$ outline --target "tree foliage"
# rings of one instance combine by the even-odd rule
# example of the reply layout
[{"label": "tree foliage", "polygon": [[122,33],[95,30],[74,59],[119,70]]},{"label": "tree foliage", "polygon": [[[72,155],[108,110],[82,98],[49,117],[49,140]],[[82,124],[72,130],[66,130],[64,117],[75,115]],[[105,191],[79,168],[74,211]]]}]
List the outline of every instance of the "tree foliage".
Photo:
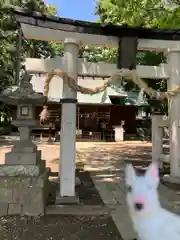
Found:
[{"label": "tree foliage", "polygon": [[[160,0],[96,0],[96,13],[99,17],[99,22],[101,23],[121,25],[125,23],[131,26],[136,26],[160,28],[180,28],[180,8],[175,7],[171,4],[165,4]],[[15,5],[27,8],[50,15],[57,15],[57,11],[55,7],[50,5],[46,5],[43,0],[0,0],[0,50],[1,53],[0,58],[0,90],[13,82],[16,68],[16,50],[17,30],[18,26],[10,12],[4,10],[5,6],[8,10],[8,5]],[[22,56],[26,57],[45,58],[59,56],[63,56],[63,44],[58,44],[54,42],[39,41],[23,39]],[[103,62],[116,63],[117,54],[117,49],[98,46],[89,46],[81,45],[80,50],[79,57],[83,58],[87,58],[88,61],[94,62],[103,61]],[[157,65],[166,60],[162,53],[148,52],[138,52],[137,57],[137,64],[150,65]],[[165,81],[153,81],[147,80],[152,87],[158,90],[166,90],[166,85]],[[134,84],[129,82],[124,82],[125,89],[128,90],[135,88]]]},{"label": "tree foliage", "polygon": [[[180,8],[175,8],[170,4],[168,5],[159,0],[141,0],[143,1],[135,0],[97,0],[96,13],[99,17],[99,22],[101,23],[121,25],[122,24],[127,24],[130,26],[138,26],[150,28],[180,28]],[[148,52],[139,52],[137,55],[137,63],[145,65],[157,65],[166,60],[162,53]],[[112,50],[108,50],[110,51],[110,60],[112,57]]]},{"label": "tree foliage", "polygon": [[[0,91],[1,91],[8,86],[15,83],[15,75],[17,67],[17,56],[18,58],[17,50],[18,28],[19,27],[10,9],[11,6],[18,6],[41,12],[45,14],[52,15],[57,15],[57,11],[55,7],[51,5],[45,5],[42,0],[0,0],[0,61]],[[62,47],[53,42],[39,41],[35,40],[31,40],[23,38],[22,40],[21,59],[22,61],[26,57],[42,58],[53,57],[58,53],[59,53]],[[10,114],[9,107],[4,103],[0,102],[0,115],[5,117],[4,118],[3,124],[7,124]]]},{"label": "tree foliage", "polygon": [[[180,8],[173,8],[172,5],[163,5],[160,0],[145,0],[141,1],[137,0],[96,0],[96,14],[99,18],[98,22],[108,24],[114,24],[116,25],[127,24],[130,26],[135,26],[161,28],[179,28],[180,24]],[[83,49],[82,56],[85,57],[90,61],[103,61],[107,62],[116,63],[117,54],[117,49],[90,46],[84,46]],[[138,52],[137,57],[137,64],[146,65],[157,65],[166,60],[162,53],[148,52]]]},{"label": "tree foliage", "polygon": [[[171,28],[179,29],[180,25],[180,8],[176,6],[173,2],[168,1],[156,0],[141,0],[143,1],[135,0],[96,0],[96,13],[99,17],[99,22],[101,23],[121,25],[122,24],[127,24],[130,26],[138,26],[150,28],[156,28],[173,29]],[[146,65],[158,65],[163,62],[166,62],[166,59],[163,53],[149,52],[138,52],[137,57],[137,64]],[[166,91],[167,87],[166,81],[162,80],[153,80],[147,79],[148,84],[155,89],[162,91]],[[106,49],[106,58],[112,62],[116,59],[116,49]],[[99,59],[103,60],[103,56],[104,48],[98,48],[98,53],[94,47],[94,59],[98,55]],[[124,84],[125,88],[131,89],[136,86],[127,82]],[[167,104],[162,103],[158,102],[161,108],[167,109]]]},{"label": "tree foliage", "polygon": [[97,0],[96,12],[100,17],[100,22],[115,24],[121,24],[125,23],[131,26],[157,27],[164,28],[175,27],[179,27],[180,25],[179,21],[178,21],[180,10],[179,8],[172,8],[171,5],[164,4],[161,0],[144,0],[140,1],[136,0]]},{"label": "tree foliage", "polygon": [[[0,90],[14,82],[16,68],[17,52],[18,23],[15,20],[14,16],[10,10],[10,6],[15,5],[13,6],[18,6],[30,9],[30,10],[37,11],[50,15],[56,15],[57,11],[55,7],[50,5],[46,6],[42,0],[1,0],[0,3],[0,53],[1,51],[0,60]],[[25,57],[44,58],[51,57],[55,55],[57,50],[55,43],[51,42],[32,40],[27,39],[23,38],[22,47],[22,60],[24,56]]]}]

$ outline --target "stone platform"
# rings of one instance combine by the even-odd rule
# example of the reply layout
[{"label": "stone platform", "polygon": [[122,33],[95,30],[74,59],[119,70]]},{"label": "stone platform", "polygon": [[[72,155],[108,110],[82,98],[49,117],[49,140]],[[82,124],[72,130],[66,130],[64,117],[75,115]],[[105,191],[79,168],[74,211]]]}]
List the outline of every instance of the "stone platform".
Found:
[{"label": "stone platform", "polygon": [[41,167],[36,165],[31,165],[21,166],[19,165],[15,166],[1,165],[0,168],[0,216],[13,215],[18,215],[35,216],[44,215],[46,202],[47,202],[49,192],[48,181],[48,175],[47,171],[41,171]]}]

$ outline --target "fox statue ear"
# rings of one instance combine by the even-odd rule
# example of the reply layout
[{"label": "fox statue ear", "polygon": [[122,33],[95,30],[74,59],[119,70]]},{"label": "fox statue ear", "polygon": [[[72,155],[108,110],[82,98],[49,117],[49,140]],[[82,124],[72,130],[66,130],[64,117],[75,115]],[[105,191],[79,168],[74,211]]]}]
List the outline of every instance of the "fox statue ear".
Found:
[{"label": "fox statue ear", "polygon": [[131,165],[133,164],[127,164],[125,169],[125,173],[126,185],[130,185],[131,186],[136,177],[136,173],[133,166]]},{"label": "fox statue ear", "polygon": [[157,188],[157,187],[159,184],[159,172],[158,165],[155,163],[151,163],[148,168],[145,174],[145,178],[147,183],[150,187],[153,187]]}]

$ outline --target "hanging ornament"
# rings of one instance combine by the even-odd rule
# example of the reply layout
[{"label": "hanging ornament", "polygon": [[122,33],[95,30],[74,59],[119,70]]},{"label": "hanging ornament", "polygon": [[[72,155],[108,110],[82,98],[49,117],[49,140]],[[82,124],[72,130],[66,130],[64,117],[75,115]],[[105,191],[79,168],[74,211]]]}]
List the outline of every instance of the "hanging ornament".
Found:
[{"label": "hanging ornament", "polygon": [[48,106],[43,106],[43,110],[41,112],[39,116],[40,118],[40,124],[43,125],[46,120],[47,122],[48,118],[49,120],[50,114],[48,110]]}]

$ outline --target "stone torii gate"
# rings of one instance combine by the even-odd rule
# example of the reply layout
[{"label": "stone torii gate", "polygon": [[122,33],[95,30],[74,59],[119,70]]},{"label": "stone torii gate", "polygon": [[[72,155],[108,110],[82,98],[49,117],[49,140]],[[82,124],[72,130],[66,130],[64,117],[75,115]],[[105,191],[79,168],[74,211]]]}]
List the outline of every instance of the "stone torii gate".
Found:
[{"label": "stone torii gate", "polygon": [[[131,56],[123,65],[122,61],[117,65],[121,67],[128,68],[134,66],[134,58],[136,50],[157,51],[166,52],[168,57],[168,63],[167,67],[161,66],[157,72],[158,67],[155,67],[150,76],[151,78],[156,75],[160,74],[169,79],[168,84],[168,90],[170,90],[178,88],[180,84],[180,75],[179,71],[180,63],[180,36],[176,30],[169,31],[138,28],[131,28],[126,26],[114,27],[109,26],[103,27],[97,24],[85,23],[76,21],[72,21],[59,18],[45,16],[35,12],[30,13],[22,9],[14,9],[16,19],[20,22],[24,37],[31,39],[64,42],[64,55],[63,64],[59,64],[58,68],[63,67],[67,74],[77,82],[78,72],[78,67],[82,72],[84,64],[81,64],[81,69],[78,64],[79,43],[110,46],[120,48],[119,42],[122,46],[123,45],[121,40],[126,36],[130,36],[125,40],[129,40],[129,45],[124,47],[126,52],[129,46]],[[75,122],[76,106],[77,101],[76,96],[76,92],[64,83],[63,87],[62,110],[61,133],[61,165],[60,169],[61,173],[60,193],[61,197],[75,197],[75,142],[76,126]],[[179,124],[180,110],[179,106],[180,102],[180,96],[177,94],[173,95],[171,94],[169,98],[169,119],[171,163],[171,179],[178,178],[180,177],[180,139]],[[119,54],[123,60],[122,48]],[[126,63],[130,60],[131,66]],[[89,69],[88,65],[86,65],[86,69]]]},{"label": "stone torii gate", "polygon": [[[66,156],[61,156],[59,164],[60,168],[59,169],[61,187],[60,194],[62,197],[64,193],[68,196],[74,195],[74,189],[72,193],[72,188],[67,186],[74,186],[74,178],[72,178],[72,172],[75,172],[75,168],[74,164],[75,158],[75,151],[70,154],[69,149],[69,145],[64,144],[64,152],[66,152]],[[65,58],[56,57],[53,59],[48,59],[26,58],[25,64],[27,72],[31,74],[46,74],[54,69],[60,69],[64,71],[66,70],[65,62]],[[115,74],[117,70],[116,64],[100,63],[91,63],[79,58],[77,62],[78,62],[78,66],[77,71],[78,75],[82,76],[97,77],[105,77],[103,76],[109,77]],[[140,77],[144,79],[148,78],[155,79],[168,79],[167,70],[167,64],[163,64],[159,66],[149,66],[137,65],[137,73]],[[72,111],[70,117],[75,123],[76,119],[76,114]],[[69,166],[67,169],[67,161],[69,161],[68,165],[72,167],[72,171],[69,171]],[[65,175],[69,181],[65,181],[63,177]],[[68,61],[68,65],[73,65],[73,62]],[[67,136],[67,131],[73,131],[69,129],[65,131]],[[50,91],[54,91],[52,90],[50,84]],[[64,119],[63,115],[61,121],[63,121]],[[74,135],[76,130],[74,129]],[[61,143],[63,140],[61,138]],[[65,174],[62,174],[62,170],[63,172]],[[63,188],[64,192],[62,190]],[[62,145],[61,148],[62,150]],[[153,157],[154,159],[154,154]]]}]

